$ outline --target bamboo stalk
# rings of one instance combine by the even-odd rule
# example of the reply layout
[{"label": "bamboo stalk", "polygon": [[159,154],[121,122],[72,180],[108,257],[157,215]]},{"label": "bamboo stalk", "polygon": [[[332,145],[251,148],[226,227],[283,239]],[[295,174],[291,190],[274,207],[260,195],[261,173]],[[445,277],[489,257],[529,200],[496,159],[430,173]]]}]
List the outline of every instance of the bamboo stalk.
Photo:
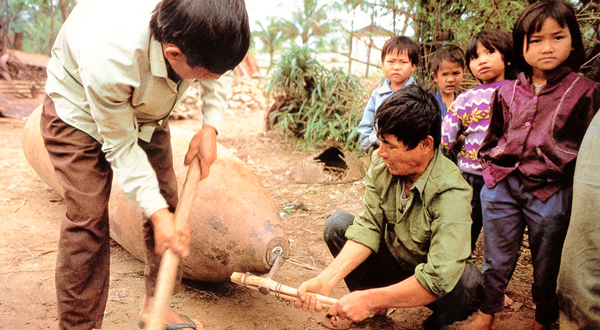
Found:
[{"label": "bamboo stalk", "polygon": [[[248,273],[244,273],[234,272],[231,276],[231,280],[232,282],[260,292],[264,294],[268,294],[290,301],[296,301],[299,299],[297,289],[279,283],[273,280],[252,275]],[[315,294],[316,298],[324,308],[328,308],[338,301],[337,299],[317,294]]]}]

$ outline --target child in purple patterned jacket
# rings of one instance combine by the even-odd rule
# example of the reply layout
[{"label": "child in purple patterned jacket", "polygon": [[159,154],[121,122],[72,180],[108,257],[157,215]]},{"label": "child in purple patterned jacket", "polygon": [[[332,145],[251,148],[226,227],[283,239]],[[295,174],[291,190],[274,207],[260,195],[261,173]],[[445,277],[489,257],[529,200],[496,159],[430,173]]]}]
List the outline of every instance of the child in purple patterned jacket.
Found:
[{"label": "child in purple patterned jacket", "polygon": [[457,144],[463,144],[456,163],[463,172],[463,176],[473,188],[472,209],[471,250],[475,249],[477,240],[482,227],[482,217],[479,193],[484,184],[481,165],[478,159],[477,154],[485,136],[490,122],[489,105],[494,91],[500,86],[515,78],[516,73],[512,65],[512,39],[508,34],[495,30],[484,30],[472,37],[467,46],[465,58],[466,64],[473,76],[483,84],[461,93],[451,105],[442,123],[442,145],[444,152],[448,155]]}]

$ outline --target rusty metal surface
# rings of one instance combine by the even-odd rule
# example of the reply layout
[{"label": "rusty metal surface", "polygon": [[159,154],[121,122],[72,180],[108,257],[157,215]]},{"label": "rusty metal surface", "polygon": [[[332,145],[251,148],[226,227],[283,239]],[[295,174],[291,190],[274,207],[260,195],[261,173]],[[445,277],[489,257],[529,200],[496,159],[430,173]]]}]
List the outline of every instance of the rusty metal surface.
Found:
[{"label": "rusty metal surface", "polygon": [[[274,250],[281,249],[285,255],[289,255],[289,244],[284,232],[280,216],[269,193],[256,175],[247,168],[243,162],[224,147],[218,144],[218,160],[212,165],[210,176],[199,183],[190,216],[190,224],[192,228],[191,255],[183,261],[184,276],[192,279],[209,282],[229,281],[230,275],[235,271],[263,274],[268,272],[274,262],[271,257]],[[109,201],[111,237],[138,259],[143,260],[142,221],[141,211],[137,204],[126,199],[113,181],[113,190]],[[29,162],[41,178],[53,188],[62,194],[62,189],[56,177],[44,147],[39,128],[39,116],[42,108],[37,108],[31,115],[24,129],[23,149]],[[183,166],[183,158],[193,133],[172,127],[171,130],[175,169],[178,179],[180,192],[184,182],[187,168]]]}]

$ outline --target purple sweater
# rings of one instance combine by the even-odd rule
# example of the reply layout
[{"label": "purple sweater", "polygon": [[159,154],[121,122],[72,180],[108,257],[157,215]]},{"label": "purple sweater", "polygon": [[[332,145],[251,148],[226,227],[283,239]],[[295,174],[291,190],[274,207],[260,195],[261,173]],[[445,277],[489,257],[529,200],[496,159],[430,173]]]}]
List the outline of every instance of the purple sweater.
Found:
[{"label": "purple sweater", "polygon": [[503,81],[480,85],[472,89],[465,91],[458,96],[448,109],[447,114],[443,121],[442,128],[442,146],[445,151],[451,151],[454,147],[458,138],[461,134],[465,136],[465,140],[458,157],[458,166],[464,172],[481,176],[482,174],[482,168],[478,158],[478,152],[485,137],[490,121],[489,106],[494,90],[510,81],[508,79]]},{"label": "purple sweater", "polygon": [[499,88],[493,97],[491,104],[491,120],[488,132],[480,151],[480,157],[484,169],[483,174],[486,185],[491,188],[512,172],[517,170],[526,189],[539,199],[545,201],[561,188],[571,185],[574,173],[575,162],[582,139],[593,117],[600,107],[600,84],[577,74],[564,65],[548,76],[547,83],[536,96],[528,76],[523,73],[519,74],[518,79]]}]

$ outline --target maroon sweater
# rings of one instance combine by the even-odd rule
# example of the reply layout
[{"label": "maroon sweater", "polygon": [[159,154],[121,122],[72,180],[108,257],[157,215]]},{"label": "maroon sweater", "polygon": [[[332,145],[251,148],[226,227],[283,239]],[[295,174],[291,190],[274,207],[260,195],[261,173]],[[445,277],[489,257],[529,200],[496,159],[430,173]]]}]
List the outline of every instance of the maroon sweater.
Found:
[{"label": "maroon sweater", "polygon": [[482,161],[484,181],[489,188],[493,187],[513,171],[518,170],[525,188],[542,201],[546,200],[562,187],[572,184],[576,157],[585,132],[595,114],[600,108],[600,84],[577,74],[566,66],[561,66],[548,76],[547,83],[536,96],[533,85],[524,73],[520,73],[515,81],[502,86],[494,93],[490,107],[491,115],[491,122],[479,154]]}]

